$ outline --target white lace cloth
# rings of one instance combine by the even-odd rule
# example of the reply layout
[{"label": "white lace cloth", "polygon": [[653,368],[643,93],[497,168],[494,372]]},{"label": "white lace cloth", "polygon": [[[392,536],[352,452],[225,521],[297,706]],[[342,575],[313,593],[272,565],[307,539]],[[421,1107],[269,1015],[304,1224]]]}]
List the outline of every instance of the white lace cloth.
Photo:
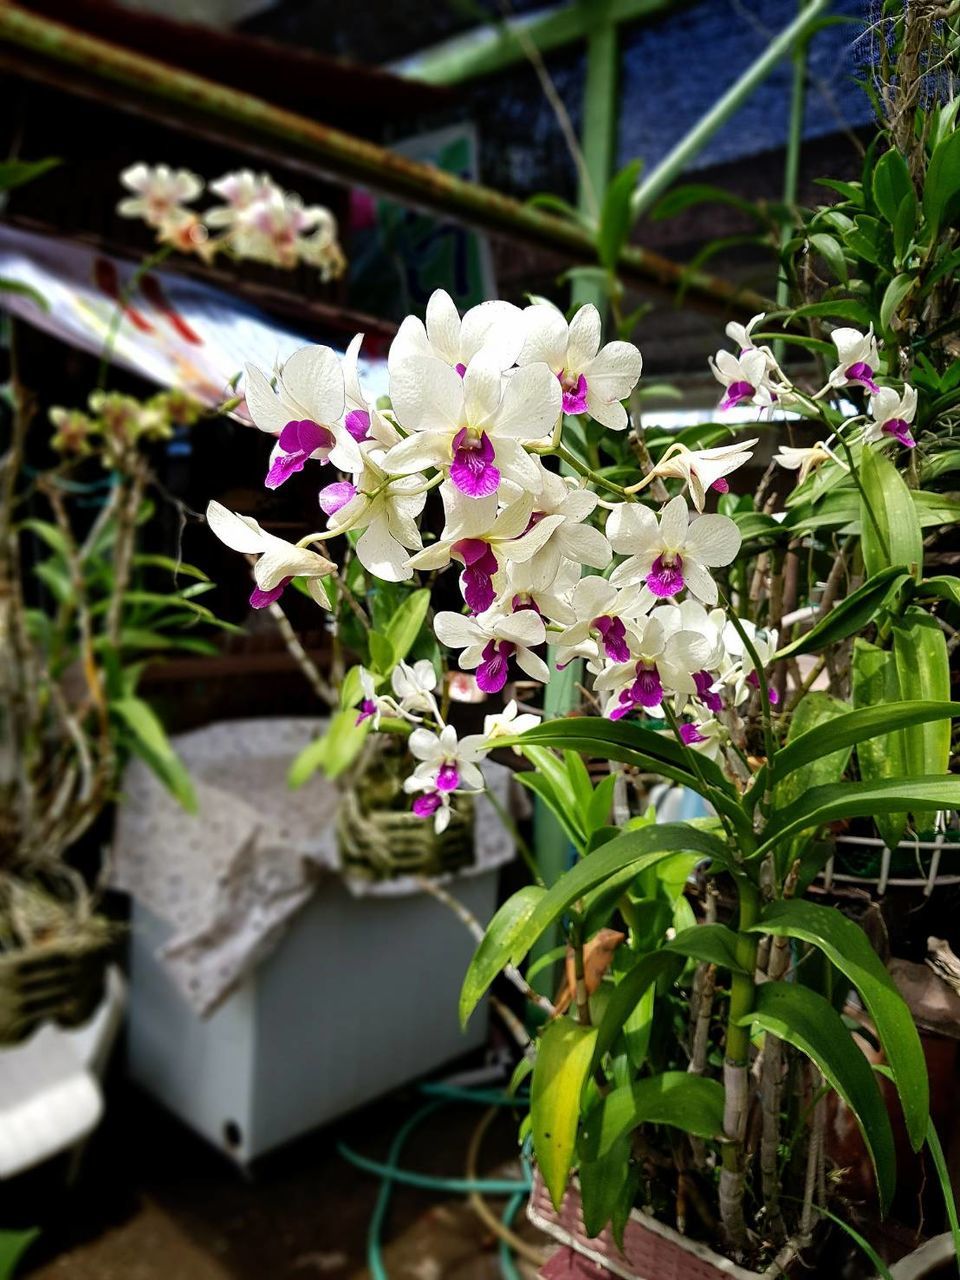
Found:
[{"label": "white lace cloth", "polygon": [[[291,761],[325,723],[317,719],[259,719],[218,723],[173,739],[173,744],[192,776],[200,810],[188,815],[141,762],[133,761],[125,771],[113,846],[110,881],[169,924],[174,932],[159,954],[184,995],[198,1013],[208,1015],[274,947],[295,913],[309,898],[325,875],[341,874],[334,823],[339,791],[318,774],[297,790],[289,789],[286,778]],[[513,857],[513,844],[488,797],[476,799],[475,863],[458,874],[471,875],[494,868]],[[411,877],[378,882],[343,876],[353,894],[401,895],[422,891]],[[488,784],[502,806],[509,805],[510,770],[490,763],[483,768]]]}]

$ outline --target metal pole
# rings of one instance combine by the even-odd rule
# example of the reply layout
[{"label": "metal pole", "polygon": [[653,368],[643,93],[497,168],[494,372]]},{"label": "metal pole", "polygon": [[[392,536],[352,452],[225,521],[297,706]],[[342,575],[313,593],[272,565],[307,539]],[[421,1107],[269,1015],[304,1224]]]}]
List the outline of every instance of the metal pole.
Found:
[{"label": "metal pole", "polygon": [[[144,97],[178,105],[199,118],[230,121],[246,136],[280,139],[287,150],[316,157],[316,168],[342,181],[354,182],[408,204],[491,233],[513,238],[579,263],[596,263],[593,234],[573,223],[427,165],[411,161],[381,147],[244,93],[54,22],[9,3],[0,3],[0,42],[82,71],[87,76],[127,87]],[[626,247],[617,266],[624,279],[672,297],[686,275],[683,266],[636,246]],[[766,303],[758,295],[698,271],[687,283],[687,301],[713,313],[729,314],[761,309]],[[30,58],[22,58],[13,66],[19,75],[38,75]]]},{"label": "metal pole", "polygon": [[789,26],[772,41],[761,55],[718,100],[687,134],[651,172],[638,188],[633,199],[633,213],[636,218],[646,212],[680,174],[713,135],[736,111],[779,61],[787,55],[798,41],[807,34],[810,26],[828,7],[830,0],[810,0]]}]

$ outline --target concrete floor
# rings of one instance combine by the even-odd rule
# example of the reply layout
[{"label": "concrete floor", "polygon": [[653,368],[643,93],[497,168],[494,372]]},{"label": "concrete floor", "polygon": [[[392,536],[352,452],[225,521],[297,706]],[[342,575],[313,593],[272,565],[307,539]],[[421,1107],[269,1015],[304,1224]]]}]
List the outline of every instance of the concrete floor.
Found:
[{"label": "concrete floor", "polygon": [[[260,1160],[248,1178],[142,1095],[121,1083],[111,1088],[107,1118],[87,1150],[75,1190],[66,1197],[51,1188],[50,1171],[19,1187],[0,1212],[3,1227],[45,1221],[44,1234],[28,1254],[21,1273],[25,1280],[308,1280],[319,1275],[352,1280],[365,1274],[367,1228],[380,1183],[346,1163],[335,1151],[340,1139],[373,1158],[384,1158],[393,1134],[421,1100],[414,1090],[404,1091]],[[409,1188],[396,1188],[387,1225],[389,1280],[492,1280],[499,1276],[495,1239],[460,1201]],[[403,1157],[406,1166],[431,1173],[462,1176],[468,1140],[482,1112],[476,1107],[454,1105],[429,1118],[409,1142]],[[516,1120],[506,1112],[495,1123],[484,1143],[483,1172],[505,1164],[516,1166]]]}]

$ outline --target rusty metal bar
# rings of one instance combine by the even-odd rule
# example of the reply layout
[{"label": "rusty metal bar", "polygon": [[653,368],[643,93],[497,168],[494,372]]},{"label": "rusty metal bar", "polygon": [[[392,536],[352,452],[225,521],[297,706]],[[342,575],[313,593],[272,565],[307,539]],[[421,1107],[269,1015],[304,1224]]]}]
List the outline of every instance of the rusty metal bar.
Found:
[{"label": "rusty metal bar", "polygon": [[[257,98],[28,12],[16,5],[0,3],[0,44],[5,43],[164,103],[175,104],[197,114],[198,122],[212,119],[230,122],[262,138],[273,138],[313,158],[325,176],[356,183],[428,212],[555,253],[574,263],[594,263],[597,259],[592,235],[582,226],[524,204],[494,190],[461,179]],[[638,246],[627,246],[620,257],[619,272],[625,283],[671,297],[683,281],[688,302],[699,310],[718,313],[762,310],[770,304],[759,295],[701,271],[687,275],[684,266]]]}]

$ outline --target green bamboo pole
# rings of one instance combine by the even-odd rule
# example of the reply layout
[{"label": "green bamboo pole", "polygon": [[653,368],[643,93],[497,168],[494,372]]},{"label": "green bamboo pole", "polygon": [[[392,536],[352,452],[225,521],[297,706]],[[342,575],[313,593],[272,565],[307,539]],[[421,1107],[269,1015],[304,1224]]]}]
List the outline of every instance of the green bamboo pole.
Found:
[{"label": "green bamboo pole", "polygon": [[655,168],[639,186],[633,198],[633,215],[638,217],[645,213],[683,171],[718,129],[733,115],[779,61],[789,53],[799,41],[807,36],[811,25],[829,6],[830,0],[811,0],[787,27],[768,45],[766,49]]},{"label": "green bamboo pole", "polygon": [[[596,263],[594,239],[589,230],[482,186],[408,159],[374,144],[276,106],[257,97],[185,71],[50,20],[9,3],[0,3],[0,54],[4,44],[82,72],[86,76],[133,90],[139,96],[186,109],[201,123],[212,120],[235,126],[240,147],[244,141],[280,140],[287,151],[315,158],[317,170],[455,221],[557,253],[569,262]],[[628,246],[621,256],[618,269],[625,280],[672,297],[685,276],[684,267],[643,248]],[[704,310],[725,315],[762,309],[766,302],[757,295],[699,271],[687,283],[687,302]],[[16,61],[6,56],[5,64],[25,76],[38,74],[30,57]]]}]

